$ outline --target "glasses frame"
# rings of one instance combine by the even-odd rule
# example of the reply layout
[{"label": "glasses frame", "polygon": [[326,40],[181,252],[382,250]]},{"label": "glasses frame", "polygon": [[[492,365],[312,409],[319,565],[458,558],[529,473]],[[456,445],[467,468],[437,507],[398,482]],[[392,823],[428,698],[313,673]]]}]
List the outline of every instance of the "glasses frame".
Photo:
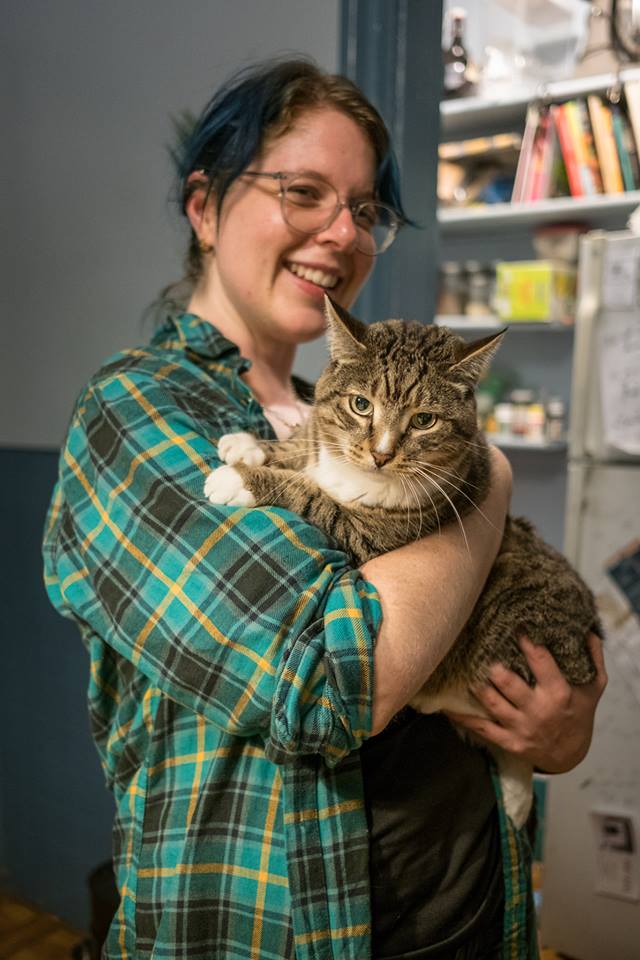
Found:
[{"label": "glasses frame", "polygon": [[[373,204],[377,207],[387,211],[390,216],[390,227],[388,237],[384,245],[373,253],[362,249],[356,240],[356,248],[362,253],[368,256],[375,257],[386,251],[391,246],[404,222],[402,218],[393,207],[378,200],[369,198],[365,199],[348,201],[341,201],[334,186],[323,178],[315,174],[307,174],[303,172],[287,172],[283,171],[267,172],[247,170],[243,172],[242,176],[261,178],[266,178],[279,182],[279,189],[278,193],[283,219],[292,230],[304,236],[312,236],[328,228],[340,214],[343,208],[349,209],[357,232],[361,230],[355,219],[360,210],[368,204]],[[306,176],[326,184],[335,192],[337,200],[336,205],[326,221],[320,226],[310,231],[301,230],[289,222],[285,211],[287,181]]]}]

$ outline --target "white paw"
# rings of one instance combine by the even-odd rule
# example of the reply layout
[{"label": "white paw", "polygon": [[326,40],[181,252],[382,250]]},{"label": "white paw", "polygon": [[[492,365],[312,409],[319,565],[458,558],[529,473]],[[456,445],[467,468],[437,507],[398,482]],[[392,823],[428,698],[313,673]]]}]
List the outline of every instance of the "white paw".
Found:
[{"label": "white paw", "polygon": [[218,442],[218,453],[221,460],[226,464],[233,465],[240,463],[249,466],[261,466],[266,460],[265,454],[252,434],[245,432],[239,432],[223,435]]},{"label": "white paw", "polygon": [[252,493],[244,487],[240,473],[231,466],[225,465],[213,470],[206,479],[204,487],[204,492],[209,501],[216,504],[221,504],[250,507],[255,505],[255,499]]}]

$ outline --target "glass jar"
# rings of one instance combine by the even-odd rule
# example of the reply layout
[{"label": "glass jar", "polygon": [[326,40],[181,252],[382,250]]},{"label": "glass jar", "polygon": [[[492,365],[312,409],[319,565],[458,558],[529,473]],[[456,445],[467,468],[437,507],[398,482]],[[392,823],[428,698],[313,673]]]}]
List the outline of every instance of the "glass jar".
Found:
[{"label": "glass jar", "polygon": [[439,291],[436,311],[439,315],[450,316],[461,316],[465,313],[467,287],[465,273],[460,263],[450,261],[441,263],[439,274]]}]

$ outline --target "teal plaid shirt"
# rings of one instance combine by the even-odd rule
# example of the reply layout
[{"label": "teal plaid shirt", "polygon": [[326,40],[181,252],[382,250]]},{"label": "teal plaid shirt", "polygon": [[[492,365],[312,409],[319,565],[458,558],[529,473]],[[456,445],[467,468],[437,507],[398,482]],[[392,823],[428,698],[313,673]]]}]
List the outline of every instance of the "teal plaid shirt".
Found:
[{"label": "teal plaid shirt", "polygon": [[[357,959],[370,958],[368,840],[358,747],[371,730],[373,646],[382,615],[377,593],[323,533],[286,510],[211,506],[203,497],[204,477],[219,463],[215,442],[221,434],[242,429],[273,438],[271,428],[240,374],[249,366],[232,343],[192,314],[169,317],[149,346],[119,353],[92,378],[75,408],[46,525],[44,548],[46,586],[55,608],[78,624],[90,656],[89,706],[92,730],[106,778],[115,795],[114,862],[122,901],[105,949],[106,960],[144,957],[198,960]],[[533,957],[527,844],[501,814],[506,894],[504,958]]]}]

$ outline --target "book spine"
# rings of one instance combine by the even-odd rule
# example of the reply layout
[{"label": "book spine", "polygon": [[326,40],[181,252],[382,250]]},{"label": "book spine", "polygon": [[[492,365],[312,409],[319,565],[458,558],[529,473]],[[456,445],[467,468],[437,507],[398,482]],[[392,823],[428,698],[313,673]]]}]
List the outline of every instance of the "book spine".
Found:
[{"label": "book spine", "polygon": [[612,125],[613,133],[618,153],[622,175],[624,190],[629,191],[634,189],[633,173],[631,164],[625,141],[625,135],[624,118],[618,105],[611,105],[612,119]]},{"label": "book spine", "polygon": [[586,141],[579,112],[576,101],[570,101],[564,104],[563,109],[572,143],[574,155],[582,188],[583,195],[588,196],[596,195],[597,191],[588,157]]},{"label": "book spine", "polygon": [[583,196],[583,190],[579,167],[575,156],[572,137],[567,117],[564,110],[564,105],[557,104],[551,106],[551,113],[557,133],[562,157],[565,165],[571,196],[578,197]]},{"label": "book spine", "polygon": [[605,193],[614,194],[623,192],[624,188],[617,150],[612,128],[612,119],[608,107],[595,95],[590,95],[587,99],[588,110],[592,126],[597,157],[599,162]]},{"label": "book spine", "polygon": [[511,200],[512,203],[525,202],[529,197],[529,189],[530,173],[533,145],[538,125],[539,114],[536,106],[530,105],[527,111],[525,126],[515,177]]},{"label": "book spine", "polygon": [[588,165],[591,172],[591,176],[596,194],[603,194],[603,182],[600,167],[596,153],[593,132],[586,103],[582,100],[575,101],[576,115],[582,131],[585,152]]}]

